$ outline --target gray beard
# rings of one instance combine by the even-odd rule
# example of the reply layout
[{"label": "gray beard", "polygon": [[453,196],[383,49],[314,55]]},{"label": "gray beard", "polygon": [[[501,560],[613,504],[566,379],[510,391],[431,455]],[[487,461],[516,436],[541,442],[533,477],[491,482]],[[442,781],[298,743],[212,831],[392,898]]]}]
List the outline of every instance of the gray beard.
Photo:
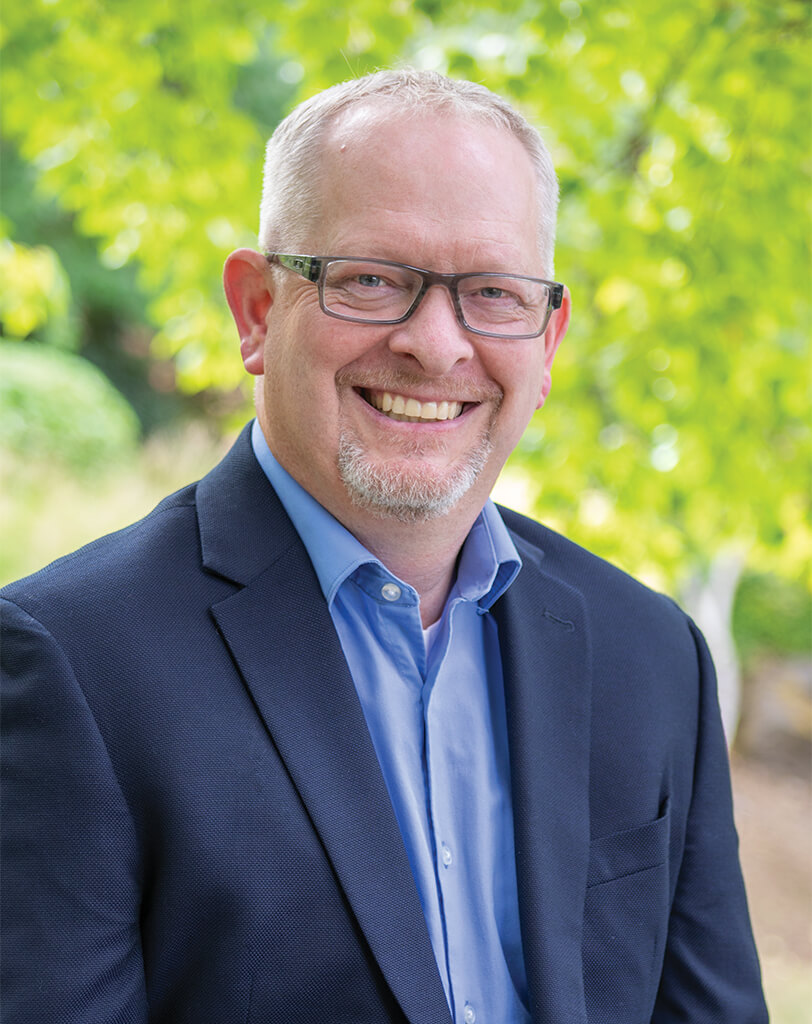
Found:
[{"label": "gray beard", "polygon": [[391,517],[402,522],[416,523],[446,515],[471,488],[485,466],[493,449],[493,443],[489,433],[467,454],[464,460],[451,468],[441,481],[421,476],[419,462],[413,471],[396,469],[374,463],[369,459],[365,450],[356,440],[343,433],[339,440],[338,463],[339,473],[355,505],[381,518]]}]

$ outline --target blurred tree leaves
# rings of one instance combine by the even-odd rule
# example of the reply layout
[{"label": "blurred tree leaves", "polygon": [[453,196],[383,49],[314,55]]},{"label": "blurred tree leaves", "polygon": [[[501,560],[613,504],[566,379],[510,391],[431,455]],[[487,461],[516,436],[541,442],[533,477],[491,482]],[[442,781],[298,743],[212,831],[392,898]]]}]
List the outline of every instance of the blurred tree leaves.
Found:
[{"label": "blurred tree leaves", "polygon": [[[73,231],[96,239],[101,263],[111,271],[136,266],[154,330],[153,354],[174,360],[178,385],[188,391],[233,388],[242,376],[232,330],[220,292],[220,267],[228,249],[254,240],[263,140],[285,108],[335,81],[402,60],[477,80],[513,98],[544,130],[562,180],[557,272],[574,294],[573,326],[556,362],[552,399],[533,422],[512,464],[529,474],[539,514],[568,534],[664,587],[726,546],[741,546],[754,566],[795,577],[812,553],[809,510],[811,450],[808,416],[810,136],[810,3],[745,0],[609,0],[499,0],[363,0],[342,8],[322,0],[288,0],[267,11],[239,0],[216,0],[191,15],[158,0],[125,0],[115,5],[84,0],[6,4],[2,72],[5,131],[35,173],[38,196],[54,198],[73,216]],[[42,336],[37,301],[56,322],[63,302],[57,283],[29,302],[33,336]],[[5,280],[0,308],[5,334],[24,337],[25,314],[10,314]],[[9,248],[19,267],[47,258],[44,250],[23,251]],[[23,240],[18,219],[8,229],[15,243]]]},{"label": "blurred tree leaves", "polygon": [[0,244],[0,276],[4,282],[0,297],[0,315],[6,336],[22,339],[39,330],[49,342],[60,347],[72,347],[76,336],[67,328],[70,303],[70,289],[63,267],[51,247],[26,247],[4,239]]},{"label": "blurred tree leaves", "polygon": [[[188,17],[164,2],[123,2],[114,6],[94,0],[36,0],[32,4],[10,3],[5,11],[2,74],[5,132],[37,171],[37,188],[75,214],[77,231],[98,240],[101,265],[114,270],[136,259],[151,318],[157,329],[152,350],[161,357],[174,357],[179,386],[190,391],[233,387],[243,378],[239,362],[233,358],[230,318],[221,298],[220,277],[224,255],[238,244],[252,244],[265,129],[279,119],[282,101],[290,92],[276,74],[268,74],[270,27],[244,3],[215,4],[200,17]],[[251,67],[256,77],[271,81],[264,122],[253,120],[250,89],[241,110],[238,106],[241,70]]]}]

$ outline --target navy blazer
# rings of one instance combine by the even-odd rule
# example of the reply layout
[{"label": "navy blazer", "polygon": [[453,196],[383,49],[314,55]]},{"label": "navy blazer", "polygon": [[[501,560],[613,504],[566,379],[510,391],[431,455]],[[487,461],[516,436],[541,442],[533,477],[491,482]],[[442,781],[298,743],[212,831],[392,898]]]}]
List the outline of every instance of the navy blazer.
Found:
[{"label": "navy blazer", "polygon": [[[450,1016],[403,844],[356,693],[327,608],[304,547],[257,463],[245,431],[227,457],[205,479],[167,499],[144,520],[6,588],[3,606],[3,1011],[8,1024],[71,1022],[178,1024],[449,1022]],[[494,609],[504,666],[521,924],[533,1019],[540,1024],[759,1024],[767,1020],[738,861],[726,758],[711,663],[701,637],[676,605],[537,523],[503,512],[525,566]]]}]

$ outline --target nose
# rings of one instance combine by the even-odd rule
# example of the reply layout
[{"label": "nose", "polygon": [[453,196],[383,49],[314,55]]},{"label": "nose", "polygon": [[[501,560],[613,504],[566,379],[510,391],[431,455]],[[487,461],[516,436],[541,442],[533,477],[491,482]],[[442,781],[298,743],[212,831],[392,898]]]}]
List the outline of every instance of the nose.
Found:
[{"label": "nose", "polygon": [[417,309],[407,321],[393,327],[389,340],[389,347],[392,352],[411,357],[419,362],[424,372],[430,376],[442,376],[450,372],[457,364],[470,360],[475,355],[470,335],[458,320],[450,291],[442,285],[432,285],[425,293]]}]

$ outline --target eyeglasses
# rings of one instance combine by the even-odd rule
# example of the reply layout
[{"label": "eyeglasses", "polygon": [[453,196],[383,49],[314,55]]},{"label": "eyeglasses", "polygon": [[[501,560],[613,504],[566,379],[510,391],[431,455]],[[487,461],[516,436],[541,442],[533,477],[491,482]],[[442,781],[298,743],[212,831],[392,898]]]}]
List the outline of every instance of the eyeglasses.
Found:
[{"label": "eyeglasses", "polygon": [[442,274],[386,260],[324,257],[270,253],[265,255],[269,263],[281,265],[318,286],[320,307],[326,315],[354,323],[397,324],[406,321],[417,308],[430,286],[441,285],[449,290],[458,321],[466,329],[476,334],[497,338],[526,339],[539,337],[546,329],[553,311],[561,306],[564,288],[562,284],[532,277],[491,273]]}]

